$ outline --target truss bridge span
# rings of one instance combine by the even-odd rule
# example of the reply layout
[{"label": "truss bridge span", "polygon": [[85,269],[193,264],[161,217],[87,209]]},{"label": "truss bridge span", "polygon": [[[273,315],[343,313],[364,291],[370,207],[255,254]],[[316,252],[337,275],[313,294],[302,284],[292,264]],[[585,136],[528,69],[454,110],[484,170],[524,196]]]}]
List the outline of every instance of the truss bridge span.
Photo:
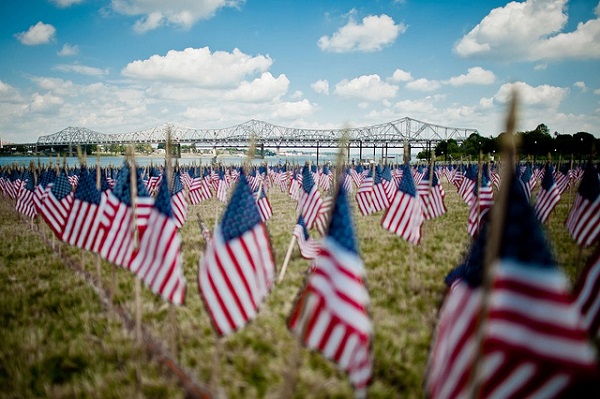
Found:
[{"label": "truss bridge span", "polygon": [[173,141],[180,144],[194,144],[199,147],[247,147],[252,138],[260,147],[281,148],[292,148],[315,147],[330,148],[337,147],[343,134],[347,132],[349,147],[381,147],[400,148],[407,144],[413,147],[423,147],[450,139],[462,142],[474,133],[478,133],[477,129],[449,127],[428,123],[406,117],[395,121],[370,126],[334,129],[317,129],[284,127],[257,120],[253,120],[231,127],[215,129],[198,129],[183,127],[173,124],[165,124],[148,129],[134,132],[109,134],[97,132],[83,127],[68,127],[56,133],[38,137],[37,147],[90,145],[133,144],[153,144],[165,142],[169,130]]}]

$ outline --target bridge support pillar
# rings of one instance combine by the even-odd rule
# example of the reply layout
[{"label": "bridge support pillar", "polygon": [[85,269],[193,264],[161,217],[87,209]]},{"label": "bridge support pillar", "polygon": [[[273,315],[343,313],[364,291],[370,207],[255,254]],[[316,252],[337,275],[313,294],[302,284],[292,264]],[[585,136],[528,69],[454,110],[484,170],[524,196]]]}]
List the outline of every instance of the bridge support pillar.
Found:
[{"label": "bridge support pillar", "polygon": [[359,143],[359,163],[363,162],[362,161],[362,140],[360,140]]},{"label": "bridge support pillar", "polygon": [[403,148],[404,152],[404,156],[403,157],[404,163],[409,163],[411,159],[410,150],[410,146],[408,140],[404,140],[404,144]]},{"label": "bridge support pillar", "polygon": [[319,162],[319,143],[317,140],[316,153],[316,162],[318,168]]}]

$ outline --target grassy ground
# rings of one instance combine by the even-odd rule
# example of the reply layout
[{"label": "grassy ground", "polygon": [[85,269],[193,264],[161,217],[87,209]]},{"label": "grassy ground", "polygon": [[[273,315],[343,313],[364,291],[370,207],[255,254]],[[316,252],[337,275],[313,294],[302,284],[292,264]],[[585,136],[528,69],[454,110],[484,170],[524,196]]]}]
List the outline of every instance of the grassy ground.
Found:
[{"label": "grassy ground", "polygon": [[[95,292],[60,263],[8,206],[7,200],[0,200],[0,231],[5,239],[1,240],[0,275],[1,293],[0,300],[0,384],[4,397],[132,397],[137,391],[148,397],[176,397],[184,395],[173,379],[153,362],[142,361],[142,383],[136,385],[136,366],[144,356],[117,320],[104,310]],[[295,249],[284,280],[273,288],[256,319],[240,332],[217,343],[197,290],[197,264],[206,246],[195,219],[197,214],[212,226],[223,205],[212,200],[190,208],[188,221],[182,229],[184,265],[188,288],[186,305],[176,309],[178,350],[175,358],[196,380],[213,384],[213,388],[233,398],[281,397],[290,376],[296,379],[293,397],[339,398],[352,396],[352,390],[345,375],[320,355],[304,349],[299,350],[299,367],[293,367],[298,346],[284,324],[295,297],[302,285],[309,262],[300,258]],[[469,243],[466,231],[467,208],[453,189],[445,183],[448,213],[439,219],[425,222],[421,246],[413,247],[380,227],[382,213],[366,217],[355,214],[361,254],[366,267],[374,329],[374,377],[368,394],[373,398],[422,397],[422,380],[429,345],[444,287],[443,278],[461,259]],[[296,218],[294,205],[288,196],[273,189],[270,195],[275,216],[268,222],[277,268],[281,268]],[[549,219],[548,232],[558,260],[572,280],[576,277],[578,250],[563,226],[572,198],[565,196]],[[154,336],[166,343],[169,337],[168,305],[143,288],[143,324]],[[115,272],[115,302],[134,314],[133,275],[103,262],[101,279],[104,287],[110,287]],[[88,272],[95,273],[95,256],[62,245],[60,251],[83,261]],[[585,250],[582,259],[586,259],[592,250]]]}]

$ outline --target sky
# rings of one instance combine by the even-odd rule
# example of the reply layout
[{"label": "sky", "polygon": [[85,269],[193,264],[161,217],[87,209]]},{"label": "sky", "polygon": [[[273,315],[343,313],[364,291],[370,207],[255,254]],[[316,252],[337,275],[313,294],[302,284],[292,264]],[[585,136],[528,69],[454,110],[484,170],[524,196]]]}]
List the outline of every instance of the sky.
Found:
[{"label": "sky", "polygon": [[571,134],[584,130],[600,138],[600,3],[593,0],[461,1],[415,0],[300,0],[1,0],[0,5],[0,139],[16,143],[35,142],[40,135],[52,134],[70,126],[81,126],[103,133],[135,132],[167,123],[198,129],[224,128],[255,119],[286,127],[321,129],[369,126],[409,118],[445,126],[476,129],[484,136],[496,136],[504,130],[507,102],[513,87],[518,89],[521,99],[517,129],[524,132],[544,123],[552,133]]}]

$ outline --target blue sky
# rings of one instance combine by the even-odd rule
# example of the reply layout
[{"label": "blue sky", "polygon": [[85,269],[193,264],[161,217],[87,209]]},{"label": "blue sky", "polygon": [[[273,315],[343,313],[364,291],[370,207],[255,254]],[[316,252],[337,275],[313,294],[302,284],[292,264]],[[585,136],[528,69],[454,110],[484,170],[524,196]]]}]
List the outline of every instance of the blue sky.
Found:
[{"label": "blue sky", "polygon": [[223,0],[5,0],[0,2],[0,138],[13,142],[34,142],[39,135],[55,133],[68,126],[81,126],[105,133],[131,132],[169,123],[200,129],[226,127],[256,119],[287,127],[332,128],[369,126],[408,117],[441,125],[478,129],[485,137],[502,132],[507,98],[513,86],[519,87],[522,101],[518,130],[531,130],[543,122],[553,131],[570,134],[585,130],[600,138],[600,3],[589,0],[470,1],[396,0],[353,1]]}]

